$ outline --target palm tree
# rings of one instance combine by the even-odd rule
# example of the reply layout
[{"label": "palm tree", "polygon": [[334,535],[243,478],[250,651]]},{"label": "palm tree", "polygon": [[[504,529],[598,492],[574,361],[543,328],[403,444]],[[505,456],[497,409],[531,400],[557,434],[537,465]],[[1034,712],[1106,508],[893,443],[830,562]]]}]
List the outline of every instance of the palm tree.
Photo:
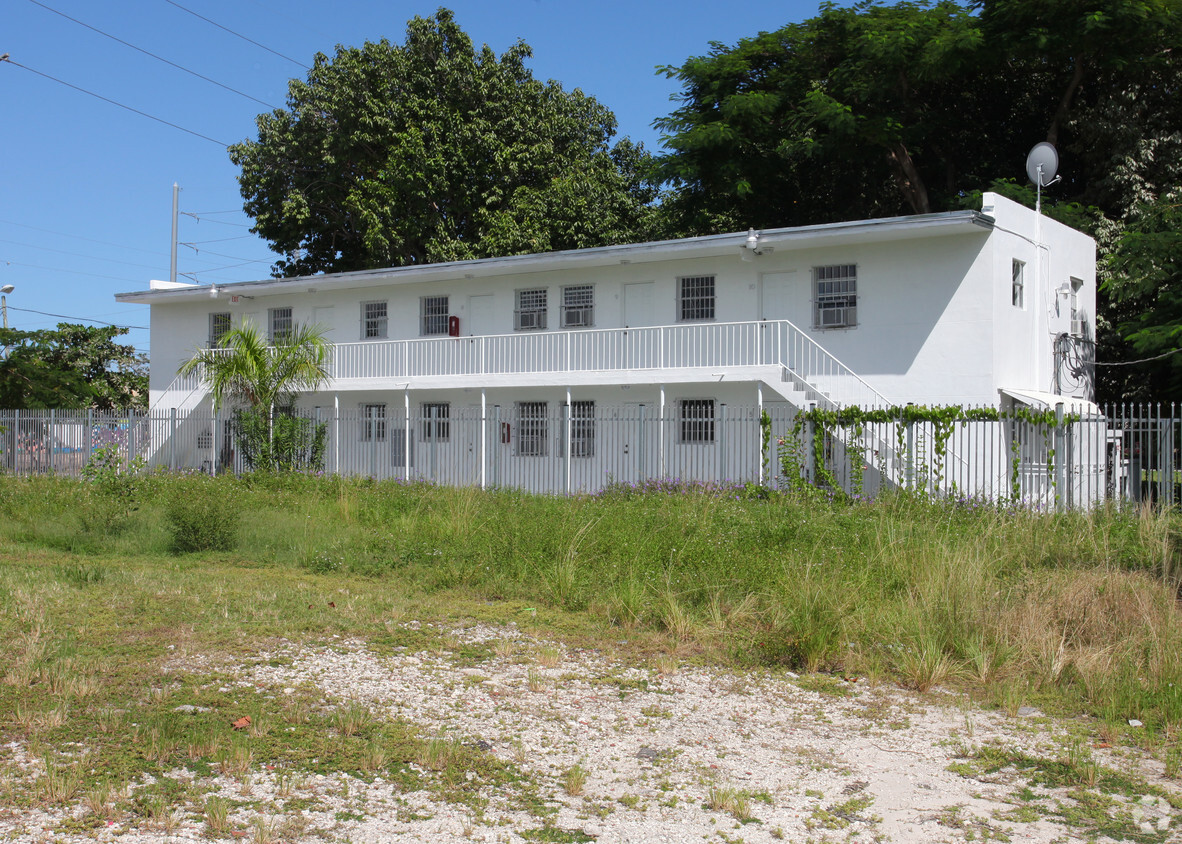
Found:
[{"label": "palm tree", "polygon": [[177,371],[182,375],[197,374],[212,393],[216,413],[226,401],[245,403],[254,412],[266,412],[268,449],[273,449],[275,407],[284,405],[298,392],[317,390],[328,382],[331,347],[319,326],[300,326],[278,335],[270,343],[254,324],[248,322],[223,334],[220,347],[201,349]]}]

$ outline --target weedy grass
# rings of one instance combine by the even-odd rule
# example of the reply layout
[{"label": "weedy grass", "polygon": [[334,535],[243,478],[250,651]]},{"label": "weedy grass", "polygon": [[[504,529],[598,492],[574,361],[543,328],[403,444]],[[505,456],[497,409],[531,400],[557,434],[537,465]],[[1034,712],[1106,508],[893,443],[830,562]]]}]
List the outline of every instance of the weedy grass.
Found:
[{"label": "weedy grass", "polygon": [[[458,763],[405,725],[383,723],[319,710],[299,695],[242,709],[209,677],[164,669],[191,654],[249,662],[265,642],[361,638],[377,651],[437,649],[467,664],[518,653],[510,640],[471,647],[402,622],[515,622],[531,632],[555,632],[571,645],[634,648],[641,662],[673,652],[662,672],[680,660],[864,674],[923,689],[936,685],[967,687],[1010,711],[1030,702],[1046,712],[1088,711],[1108,725],[1139,719],[1165,759],[1182,727],[1182,621],[1176,604],[1182,572],[1182,517],[1168,512],[1108,509],[1060,515],[922,501],[904,495],[851,504],[795,493],[748,497],[675,487],[560,499],[509,491],[452,490],[421,484],[302,476],[188,477],[149,474],[119,489],[119,529],[100,530],[80,516],[99,501],[86,484],[53,477],[0,479],[0,637],[0,740],[35,740],[46,749],[84,743],[103,776],[121,783],[183,763],[247,775],[265,764],[301,772],[319,769],[414,778],[411,763],[430,771]],[[178,506],[190,513],[236,512],[232,538],[205,536],[200,517],[185,523],[198,533],[179,543]],[[226,727],[246,713],[256,726],[244,735]],[[476,766],[490,778],[509,775],[487,759]],[[188,716],[173,711],[183,703],[209,710]],[[96,786],[84,771],[75,792]],[[543,674],[532,671],[532,686],[547,688]],[[536,656],[543,667],[557,655],[543,651]]]}]

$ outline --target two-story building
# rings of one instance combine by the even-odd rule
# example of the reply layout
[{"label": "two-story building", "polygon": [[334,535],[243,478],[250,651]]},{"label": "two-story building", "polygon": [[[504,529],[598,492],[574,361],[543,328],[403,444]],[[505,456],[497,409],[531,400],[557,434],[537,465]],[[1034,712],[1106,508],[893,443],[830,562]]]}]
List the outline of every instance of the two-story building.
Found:
[{"label": "two-story building", "polygon": [[727,422],[754,421],[766,406],[929,404],[997,405],[1016,402],[1045,407],[1061,396],[1075,404],[1091,401],[1090,353],[1095,311],[1095,246],[1089,237],[989,192],[980,211],[964,211],[759,231],[551,253],[209,286],[153,283],[148,291],[118,294],[117,301],[151,304],[151,407],[180,419],[209,411],[210,398],[197,380],[176,378],[177,368],[201,347],[216,346],[225,330],[250,320],[274,336],[298,323],[318,323],[334,345],[330,383],[322,393],[300,396],[299,405],[333,422],[330,469],[402,476],[431,471],[428,461],[447,461],[451,480],[467,483],[511,483],[515,462],[554,463],[544,487],[589,488],[628,474],[749,477],[758,461],[749,444],[725,440]]}]

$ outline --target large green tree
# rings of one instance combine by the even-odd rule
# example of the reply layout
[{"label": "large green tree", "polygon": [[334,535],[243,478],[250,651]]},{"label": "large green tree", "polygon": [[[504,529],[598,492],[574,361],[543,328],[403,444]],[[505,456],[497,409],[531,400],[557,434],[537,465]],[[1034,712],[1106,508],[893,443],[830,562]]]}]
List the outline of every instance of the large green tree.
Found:
[{"label": "large green tree", "polygon": [[129,408],[146,409],[148,404],[147,359],[132,346],[117,342],[115,338],[126,334],[128,329],[109,326],[96,327],[61,322],[56,329],[28,331],[0,328],[0,407],[8,409],[69,408],[92,408],[110,410]]},{"label": "large green tree", "polygon": [[586,247],[647,238],[652,231],[654,190],[646,180],[647,153],[626,139],[610,145],[617,126],[612,113],[590,96],[536,80],[525,64],[531,49],[520,41],[499,57],[487,45],[477,50],[449,11],[441,8],[433,17],[410,20],[403,46],[383,40],[358,47],[338,47],[334,57],[318,54],[305,80],[291,80],[286,108],[258,116],[258,139],[231,146],[231,160],[241,167],[240,188],[256,231],[283,256],[274,267],[277,274],[310,274]]},{"label": "large green tree", "polygon": [[[1168,330],[1147,334],[1162,301],[1148,294],[1140,269],[1163,255],[1135,257],[1151,240],[1139,236],[1161,198],[1182,189],[1182,5],[1176,0],[991,0],[881,3],[865,0],[844,9],[825,2],[817,17],[711,50],[665,72],[682,83],[679,108],[655,124],[666,132],[667,153],[659,161],[660,175],[674,190],[666,208],[679,232],[700,233],[954,209],[981,189],[1022,177],[1025,154],[1036,141],[1050,140],[1060,148],[1062,182],[1043,195],[1049,214],[1057,202],[1097,239],[1101,257],[1100,358],[1102,364],[1148,351],[1148,337],[1176,337]],[[1166,365],[1152,362],[1143,367],[1100,367],[1101,398],[1135,395]]]}]

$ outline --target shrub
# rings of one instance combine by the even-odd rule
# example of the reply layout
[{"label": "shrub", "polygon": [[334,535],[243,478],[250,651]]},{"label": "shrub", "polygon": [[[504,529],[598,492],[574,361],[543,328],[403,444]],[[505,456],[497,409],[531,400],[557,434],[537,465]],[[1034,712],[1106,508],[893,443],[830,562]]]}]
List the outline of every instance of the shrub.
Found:
[{"label": "shrub", "polygon": [[175,553],[199,551],[228,551],[236,548],[239,540],[240,512],[239,503],[228,480],[191,476],[174,485],[168,497],[165,509],[166,520],[172,535],[171,550]]}]

